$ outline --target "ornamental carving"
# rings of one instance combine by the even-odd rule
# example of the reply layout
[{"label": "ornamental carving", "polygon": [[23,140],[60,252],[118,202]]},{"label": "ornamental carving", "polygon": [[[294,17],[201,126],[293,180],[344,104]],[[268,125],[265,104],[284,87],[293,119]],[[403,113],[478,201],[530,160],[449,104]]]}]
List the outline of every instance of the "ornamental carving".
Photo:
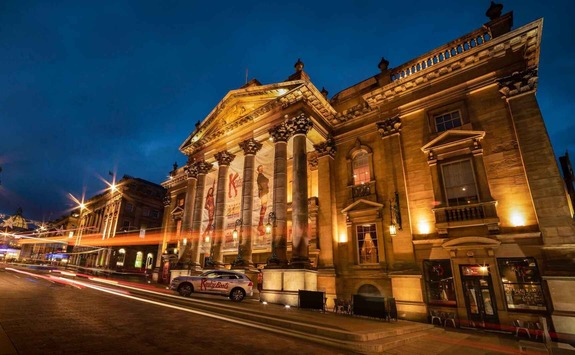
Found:
[{"label": "ornamental carving", "polygon": [[235,156],[235,155],[230,153],[226,151],[222,151],[215,154],[215,157],[218,162],[220,166],[230,165],[230,163],[234,160]]},{"label": "ornamental carving", "polygon": [[251,138],[239,143],[239,147],[243,150],[245,155],[255,155],[262,147],[262,143],[257,142],[255,139]]},{"label": "ornamental carving", "polygon": [[171,202],[171,197],[169,193],[168,193],[164,196],[163,203],[164,207],[166,207],[170,206]]},{"label": "ornamental carving", "polygon": [[308,157],[308,164],[310,168],[310,170],[317,170],[318,166],[318,157],[316,154],[312,154],[312,155]]},{"label": "ornamental carving", "polygon": [[198,170],[196,165],[195,164],[191,164],[184,167],[184,168],[186,175],[187,178],[190,179],[197,179],[198,175]]},{"label": "ornamental carving", "polygon": [[288,129],[285,124],[281,124],[277,126],[276,126],[269,130],[269,133],[275,143],[280,142],[286,142],[290,139],[291,133]]},{"label": "ornamental carving", "polygon": [[535,90],[537,85],[538,79],[537,72],[537,68],[532,69],[521,72],[516,72],[509,76],[499,80],[499,92],[503,95],[502,98],[509,98],[519,94]]},{"label": "ornamental carving", "polygon": [[286,122],[286,126],[289,131],[294,135],[301,134],[307,135],[307,134],[311,129],[313,127],[313,123],[311,121],[308,116],[302,113],[297,116],[291,118]]},{"label": "ornamental carving", "polygon": [[206,161],[202,160],[197,162],[193,165],[195,165],[198,172],[198,174],[202,174],[204,175],[208,173],[212,168],[213,164],[205,162]]},{"label": "ornamental carving", "polygon": [[384,138],[393,134],[399,133],[401,131],[401,127],[402,123],[400,118],[397,115],[396,117],[385,119],[384,121],[378,122],[376,123],[378,131],[380,134],[382,138]]},{"label": "ornamental carving", "polygon": [[314,149],[317,151],[318,157],[328,156],[332,158],[334,158],[337,151],[333,137],[330,135],[328,135],[326,141],[318,144],[314,145]]}]

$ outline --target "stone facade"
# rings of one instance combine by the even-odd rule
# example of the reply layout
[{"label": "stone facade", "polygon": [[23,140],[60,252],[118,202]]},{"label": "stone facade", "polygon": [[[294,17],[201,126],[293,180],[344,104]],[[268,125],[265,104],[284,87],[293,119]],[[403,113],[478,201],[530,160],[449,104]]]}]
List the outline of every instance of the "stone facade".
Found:
[{"label": "stone facade", "polygon": [[[256,272],[255,268],[263,269],[262,297],[279,302],[293,298],[291,287],[280,282],[288,276],[308,280],[303,287],[326,291],[328,308],[338,299],[350,300],[357,293],[395,298],[400,318],[429,321],[431,313],[453,318],[458,326],[507,328],[517,319],[533,321],[543,314],[555,322],[556,331],[567,338],[573,327],[573,311],[551,312],[553,299],[565,299],[561,290],[548,288],[548,282],[565,282],[564,290],[573,290],[573,277],[563,272],[573,265],[574,224],[546,129],[535,98],[542,19],[511,31],[512,14],[491,14],[492,19],[481,28],[394,69],[382,58],[379,73],[327,99],[326,91],[315,88],[300,59],[295,66],[296,71],[285,82],[263,85],[255,80],[227,94],[179,148],[188,158],[189,166],[175,170],[171,179],[163,183],[173,199],[181,195],[187,201],[195,198],[195,211],[186,203],[182,218],[198,228],[177,229],[175,219],[165,218],[166,244],[174,246],[186,234],[199,267],[230,267]],[[186,174],[198,161],[213,165],[205,181],[186,189]],[[238,195],[238,181],[243,180],[243,194]],[[233,159],[224,161],[220,152]]]}]

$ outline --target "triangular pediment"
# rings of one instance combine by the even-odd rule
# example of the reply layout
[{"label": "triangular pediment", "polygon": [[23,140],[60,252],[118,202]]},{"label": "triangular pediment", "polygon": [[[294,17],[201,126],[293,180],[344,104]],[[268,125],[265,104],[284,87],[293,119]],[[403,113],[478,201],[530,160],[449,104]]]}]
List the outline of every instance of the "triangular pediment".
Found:
[{"label": "triangular pediment", "polygon": [[180,206],[178,206],[172,210],[171,213],[172,216],[178,216],[183,215],[184,211],[184,209]]},{"label": "triangular pediment", "polygon": [[296,81],[262,85],[255,79],[238,89],[230,91],[201,122],[180,147],[180,151],[185,152],[190,145],[207,137],[227,127],[233,128],[235,123],[241,121],[260,110],[264,109],[266,105],[276,101],[283,96],[288,95],[292,91],[303,85],[302,81]]},{"label": "triangular pediment", "polygon": [[373,201],[362,199],[360,199],[352,203],[342,210],[343,213],[348,213],[356,211],[375,210],[381,209],[385,206],[384,205]]},{"label": "triangular pediment", "polygon": [[476,140],[482,140],[485,135],[485,131],[481,131],[461,130],[454,129],[444,132],[437,137],[426,144],[420,149],[426,153],[432,150],[440,150],[456,146],[462,144],[467,144],[472,142]]}]

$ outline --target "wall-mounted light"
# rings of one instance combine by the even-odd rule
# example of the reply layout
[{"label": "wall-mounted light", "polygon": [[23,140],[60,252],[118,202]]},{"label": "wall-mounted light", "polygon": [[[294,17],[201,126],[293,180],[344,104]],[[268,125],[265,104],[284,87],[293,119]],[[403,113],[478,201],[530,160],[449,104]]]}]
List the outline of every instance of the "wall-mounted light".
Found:
[{"label": "wall-mounted light", "polygon": [[402,230],[402,224],[400,208],[399,203],[400,203],[399,198],[398,192],[396,191],[393,198],[389,200],[390,214],[390,225],[389,227],[390,235],[393,236],[397,235],[397,230]]},{"label": "wall-mounted light", "polygon": [[418,227],[420,234],[428,234],[430,233],[430,229],[429,224],[425,221],[421,221],[420,223],[419,221]]},{"label": "wall-mounted light", "polygon": [[272,233],[273,226],[275,225],[276,217],[274,212],[273,211],[269,213],[268,218],[268,222],[265,227],[265,233],[269,235]]},{"label": "wall-mounted light", "polygon": [[184,238],[183,240],[183,244],[184,246],[187,245],[187,238]]},{"label": "wall-mounted light", "polygon": [[237,241],[239,234],[238,227],[241,227],[243,220],[241,219],[237,219],[235,223],[235,227],[232,233],[233,240],[236,241]]},{"label": "wall-mounted light", "polygon": [[341,232],[343,233],[340,233],[338,241],[340,243],[347,243],[348,240],[347,235],[345,232]]},{"label": "wall-mounted light", "polygon": [[510,217],[511,223],[513,227],[525,226],[525,219],[524,217],[521,213],[517,212],[513,212]]}]

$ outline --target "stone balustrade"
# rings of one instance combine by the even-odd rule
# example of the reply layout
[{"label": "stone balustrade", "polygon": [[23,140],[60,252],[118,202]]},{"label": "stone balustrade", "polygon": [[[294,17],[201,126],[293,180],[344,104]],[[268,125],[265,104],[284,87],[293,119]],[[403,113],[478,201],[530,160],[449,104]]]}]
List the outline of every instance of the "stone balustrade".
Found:
[{"label": "stone balustrade", "polygon": [[396,68],[391,71],[391,78],[392,82],[404,78],[433,66],[457,55],[480,46],[491,39],[492,37],[488,30],[484,28],[481,28],[470,33],[462,37],[423,55]]}]

